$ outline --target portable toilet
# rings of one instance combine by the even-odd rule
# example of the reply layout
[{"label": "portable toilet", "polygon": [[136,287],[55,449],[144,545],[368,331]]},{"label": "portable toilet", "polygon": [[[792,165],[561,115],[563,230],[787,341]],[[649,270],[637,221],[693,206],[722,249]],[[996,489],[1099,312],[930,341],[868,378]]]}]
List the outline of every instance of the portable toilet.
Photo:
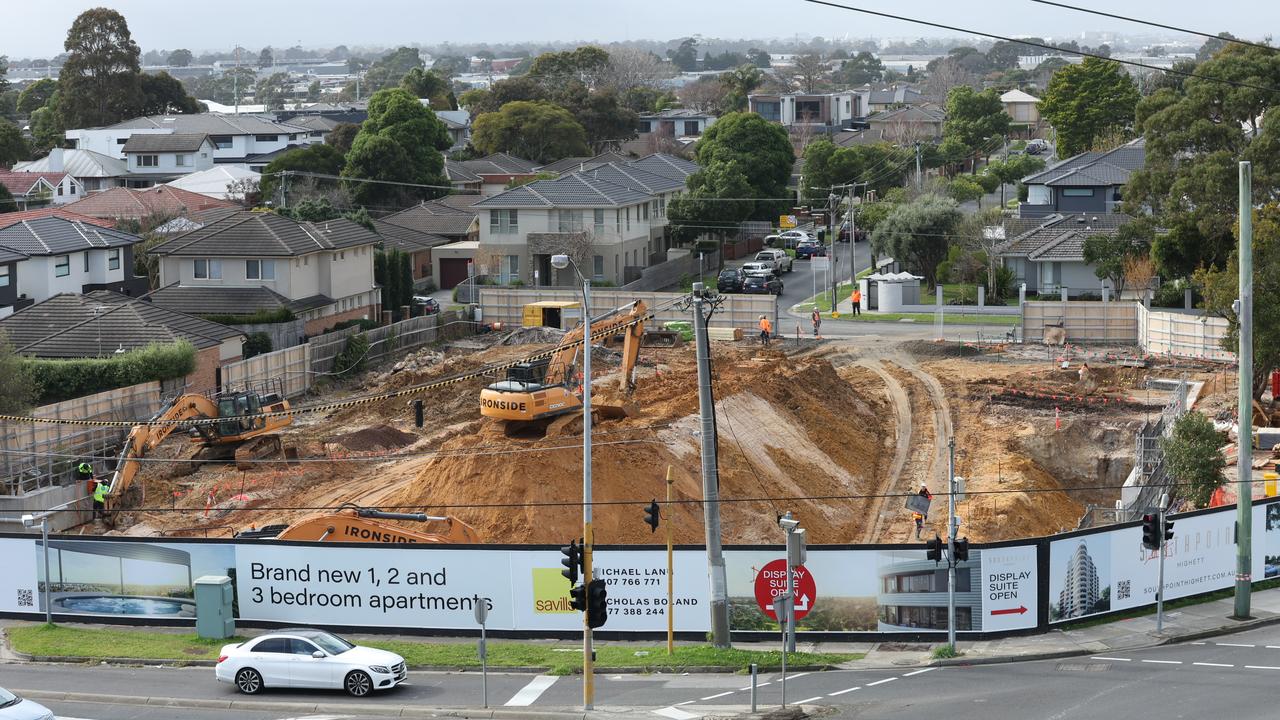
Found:
[{"label": "portable toilet", "polygon": [[235,625],[233,611],[234,591],[231,579],[226,576],[209,576],[198,577],[193,583],[196,606],[196,627],[198,637],[210,639],[227,639],[235,634]]}]

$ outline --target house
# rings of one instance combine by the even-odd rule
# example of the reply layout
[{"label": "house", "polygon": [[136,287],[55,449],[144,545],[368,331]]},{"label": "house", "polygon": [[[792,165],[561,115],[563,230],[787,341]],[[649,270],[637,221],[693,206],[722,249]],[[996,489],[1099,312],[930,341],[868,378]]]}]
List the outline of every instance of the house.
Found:
[{"label": "house", "polygon": [[159,258],[159,289],[149,296],[158,306],[192,314],[223,314],[244,315],[286,309],[305,322],[305,334],[316,335],[340,321],[378,317],[379,290],[373,279],[373,254],[381,239],[376,234],[347,219],[303,223],[272,213],[241,211],[232,213],[152,247],[149,252]]},{"label": "house", "polygon": [[942,137],[945,120],[945,110],[937,105],[923,103],[916,105],[895,108],[878,112],[866,118],[867,129],[865,135],[867,140],[873,142],[887,142],[899,145],[908,145],[918,141],[934,141]]},{"label": "house", "polygon": [[435,115],[445,126],[453,142],[451,150],[456,150],[465,147],[471,138],[471,117],[468,110],[450,110],[442,109],[434,111]]},{"label": "house", "polygon": [[695,162],[668,154],[654,153],[629,162],[630,166],[655,174],[685,182],[688,176],[699,171],[700,167]]},{"label": "house", "polygon": [[1000,100],[1004,107],[1004,111],[1010,118],[1010,136],[1027,139],[1039,137],[1042,128],[1038,104],[1040,99],[1015,88],[1001,95]]},{"label": "house", "polygon": [[0,167],[0,185],[4,186],[13,197],[19,210],[25,210],[35,206],[72,203],[84,195],[83,186],[72,176],[65,172],[41,172],[5,170]]},{"label": "house", "polygon": [[146,278],[133,276],[133,248],[142,240],[136,236],[77,219],[67,214],[50,213],[34,216],[30,215],[12,222],[6,220],[7,214],[0,215],[0,316],[60,293],[86,293],[94,290],[107,289],[137,296],[148,290]]},{"label": "house", "polygon": [[699,137],[717,120],[713,114],[700,112],[690,109],[673,109],[656,112],[640,113],[636,132],[641,135],[653,133],[675,138],[690,137]]},{"label": "house", "polygon": [[504,191],[512,181],[524,181],[536,178],[536,163],[504,153],[494,153],[476,160],[460,161],[457,164],[481,180],[481,194],[491,195]]},{"label": "house", "polygon": [[64,359],[105,357],[146,347],[154,343],[166,344],[182,341],[190,342],[196,350],[195,370],[185,378],[185,386],[198,392],[214,389],[221,385],[221,369],[225,364],[242,360],[244,332],[214,322],[159,307],[149,302],[110,291],[99,290],[84,294],[60,293],[33,304],[0,320],[0,326],[17,354],[41,358]]},{"label": "house", "polygon": [[[466,262],[473,259],[474,253],[459,253],[460,248],[476,246],[479,238],[478,212],[470,206],[484,198],[478,195],[451,195],[444,198],[424,202],[375,221],[375,228],[389,245],[414,254],[414,280],[434,278],[437,286],[448,290],[467,278]],[[447,259],[442,263],[438,261],[439,256]]]},{"label": "house", "polygon": [[420,280],[424,286],[435,277],[431,251],[434,248],[449,244],[454,241],[444,236],[422,232],[382,220],[374,220],[375,231],[382,239],[382,250],[397,250],[410,256],[412,268],[412,276],[416,286]]},{"label": "house", "polygon": [[311,144],[320,140],[310,136],[311,129],[275,121],[265,117],[250,115],[227,115],[212,113],[200,113],[141,117],[104,127],[66,130],[65,136],[74,148],[93,151],[111,157],[124,158],[123,148],[134,135],[207,135],[213,147],[211,155],[215,163],[248,166],[248,159],[299,145]]},{"label": "house", "polygon": [[864,115],[861,95],[852,90],[833,93],[819,93],[753,94],[748,97],[749,109],[770,121],[779,123],[786,127],[804,127],[828,131],[851,127],[854,121]]},{"label": "house", "polygon": [[1121,213],[1061,213],[1045,217],[1033,228],[1014,235],[995,249],[1003,265],[1014,272],[1016,284],[1026,283],[1028,293],[1057,296],[1066,288],[1069,297],[1085,294],[1100,295],[1102,286],[1091,265],[1085,262],[1083,255],[1083,243],[1089,236],[1113,234],[1120,226],[1132,221],[1132,217]]},{"label": "house", "polygon": [[569,157],[537,168],[537,172],[543,174],[553,174],[557,175],[588,170],[612,163],[628,163],[632,158],[623,154],[612,152],[606,152],[593,157]]},{"label": "house", "polygon": [[234,202],[192,192],[168,185],[158,185],[145,189],[138,189],[119,187],[93,194],[65,207],[70,210],[84,216],[114,220],[141,220],[147,218],[180,217],[215,208],[240,208]]},{"label": "house", "polygon": [[1142,168],[1145,161],[1145,142],[1142,137],[1107,152],[1085,152],[1066,159],[1021,180],[1027,187],[1027,201],[1020,204],[1019,215],[1023,217],[1041,217],[1056,213],[1075,213],[1104,214],[1112,212],[1122,200],[1122,190],[1132,173]]},{"label": "house", "polygon": [[142,134],[130,136],[120,150],[126,159],[128,169],[137,177],[144,177],[159,182],[164,182],[186,174],[208,170],[214,167],[213,152],[214,146],[206,134],[176,134]]},{"label": "house", "polygon": [[865,115],[869,115],[903,107],[912,106],[925,102],[926,98],[919,90],[912,86],[904,84],[892,84],[885,86],[875,86],[868,84],[854,90],[860,99],[860,105]]},{"label": "house", "polygon": [[480,195],[482,191],[483,181],[479,175],[466,168],[461,162],[446,158],[444,162],[445,175],[456,192]]},{"label": "house", "polygon": [[486,198],[474,204],[480,215],[480,238],[473,261],[482,273],[496,276],[502,284],[518,282],[530,285],[574,285],[573,270],[553,270],[550,256],[563,253],[578,257],[587,265],[579,270],[588,277],[621,285],[637,277],[661,243],[661,239],[655,240],[655,226],[665,226],[666,203],[679,191],[655,193],[640,189],[639,181],[619,182],[618,173],[595,171],[567,174],[554,179],[536,181]]},{"label": "house", "polygon": [[288,120],[289,124],[307,131],[307,137],[313,141],[322,142],[327,134],[339,125],[342,121],[323,115],[317,114],[313,115],[300,115]]},{"label": "house", "polygon": [[[14,171],[46,173],[65,173],[75,179],[80,185],[80,193],[90,193],[114,187],[128,186],[132,177],[123,158],[113,157],[89,150],[54,148],[45,158],[15,164]],[[140,180],[143,186],[151,184],[150,180],[144,178]]]},{"label": "house", "polygon": [[239,202],[243,200],[247,191],[251,193],[256,191],[260,184],[261,174],[233,165],[218,165],[210,169],[185,175],[166,184],[170,187],[203,195],[208,197]]}]

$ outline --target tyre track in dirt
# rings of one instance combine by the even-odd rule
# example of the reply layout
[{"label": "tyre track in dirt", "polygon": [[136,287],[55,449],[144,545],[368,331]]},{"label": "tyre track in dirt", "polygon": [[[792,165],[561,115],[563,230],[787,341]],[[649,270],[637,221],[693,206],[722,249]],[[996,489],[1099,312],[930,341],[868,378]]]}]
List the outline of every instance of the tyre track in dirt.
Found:
[{"label": "tyre track in dirt", "polygon": [[893,487],[901,476],[911,453],[913,428],[911,400],[902,384],[884,368],[883,364],[877,360],[863,360],[855,364],[869,369],[885,382],[885,391],[894,407],[895,423],[895,454],[889,469],[875,492],[879,497],[874,499],[862,539],[862,543],[874,543],[880,534],[887,514],[893,512],[885,507],[889,498],[885,496],[893,491]]}]

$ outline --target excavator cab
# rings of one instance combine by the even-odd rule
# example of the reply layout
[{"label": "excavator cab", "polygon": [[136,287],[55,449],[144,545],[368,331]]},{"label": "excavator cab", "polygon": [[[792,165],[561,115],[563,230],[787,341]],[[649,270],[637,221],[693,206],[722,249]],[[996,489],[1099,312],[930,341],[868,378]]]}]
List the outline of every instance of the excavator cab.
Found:
[{"label": "excavator cab", "polygon": [[508,368],[505,379],[491,384],[487,387],[492,390],[503,392],[532,392],[545,389],[550,359],[543,359],[519,363]]},{"label": "excavator cab", "polygon": [[249,392],[238,392],[218,395],[218,416],[225,419],[217,422],[218,434],[223,437],[237,436],[265,426],[265,418],[246,416],[260,415],[262,406],[261,399],[257,393]]}]

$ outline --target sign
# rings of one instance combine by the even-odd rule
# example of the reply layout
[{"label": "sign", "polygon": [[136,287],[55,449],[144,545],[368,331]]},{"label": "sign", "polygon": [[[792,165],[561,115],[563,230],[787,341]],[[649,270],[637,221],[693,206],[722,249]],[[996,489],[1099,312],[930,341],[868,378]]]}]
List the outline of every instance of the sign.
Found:
[{"label": "sign", "polygon": [[482,601],[481,597],[477,596],[473,599],[474,605],[474,615],[477,624],[485,625],[488,615],[488,603]]},{"label": "sign", "polygon": [[794,215],[781,215],[779,218],[779,227],[785,229],[795,228],[797,225],[797,217]]},{"label": "sign", "polygon": [[830,269],[830,258],[826,256],[813,256],[811,259],[811,269],[816,272],[819,271],[825,271]]},{"label": "sign", "polygon": [[989,632],[1030,628],[1037,624],[1036,600],[1038,596],[1037,551],[1034,545],[982,549],[981,554],[981,587],[983,612],[982,629]]},{"label": "sign", "polygon": [[[777,620],[777,613],[774,607],[775,599],[786,591],[786,560],[778,559],[770,562],[760,569],[755,579],[755,595],[757,603],[763,613],[773,620]],[[816,600],[816,584],[812,575],[802,564],[792,568],[792,580],[795,591],[794,609],[797,620],[804,618],[811,610]]]}]

